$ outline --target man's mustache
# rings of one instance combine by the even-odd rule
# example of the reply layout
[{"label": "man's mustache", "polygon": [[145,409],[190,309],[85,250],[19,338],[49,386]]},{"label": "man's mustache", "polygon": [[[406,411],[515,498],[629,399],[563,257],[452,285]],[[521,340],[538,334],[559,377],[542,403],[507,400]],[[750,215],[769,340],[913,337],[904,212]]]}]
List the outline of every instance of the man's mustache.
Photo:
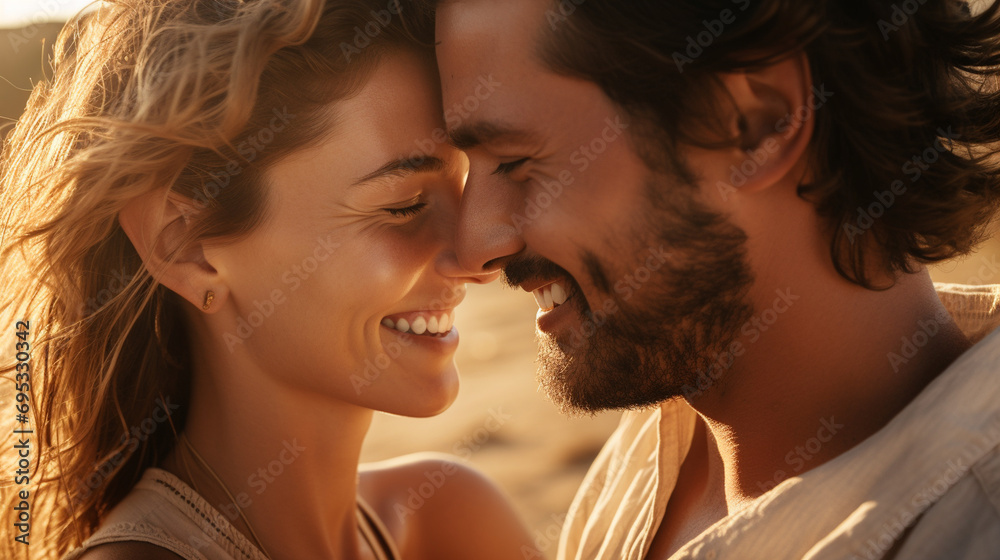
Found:
[{"label": "man's mustache", "polygon": [[553,262],[538,256],[516,256],[507,261],[502,270],[502,283],[511,288],[518,288],[520,284],[533,280],[541,279],[546,280],[558,278],[564,278],[572,280],[570,273]]}]

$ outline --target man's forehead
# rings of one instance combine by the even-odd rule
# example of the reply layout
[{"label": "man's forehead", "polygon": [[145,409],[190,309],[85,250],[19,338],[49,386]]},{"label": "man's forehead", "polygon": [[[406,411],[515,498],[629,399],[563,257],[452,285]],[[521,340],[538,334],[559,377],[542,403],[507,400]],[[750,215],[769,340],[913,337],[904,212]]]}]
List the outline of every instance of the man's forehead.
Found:
[{"label": "man's forehead", "polygon": [[[437,55],[445,107],[450,107],[457,103],[463,104],[474,95],[482,108],[500,103],[501,99],[512,99],[528,93],[545,71],[535,54],[540,32],[540,26],[544,26],[544,14],[549,5],[548,0],[448,0],[439,5],[437,16]],[[484,88],[483,81],[504,84],[496,88]],[[488,89],[489,103],[479,95]]]},{"label": "man's forehead", "polygon": [[[439,17],[444,15],[450,18],[463,18],[462,21],[467,24],[480,23],[487,25],[493,24],[493,27],[502,27],[495,24],[520,21],[520,27],[529,26],[534,30],[538,29],[539,24],[544,23],[546,13],[552,12],[553,0],[439,0],[436,10]],[[500,31],[513,31],[513,29],[500,29]]]},{"label": "man's forehead", "polygon": [[450,55],[460,55],[464,58],[493,59],[507,60],[511,58],[522,59],[528,58],[534,51],[545,21],[545,12],[551,8],[549,0],[504,0],[500,2],[493,0],[451,0],[440,3],[437,12],[437,31],[438,51]]}]

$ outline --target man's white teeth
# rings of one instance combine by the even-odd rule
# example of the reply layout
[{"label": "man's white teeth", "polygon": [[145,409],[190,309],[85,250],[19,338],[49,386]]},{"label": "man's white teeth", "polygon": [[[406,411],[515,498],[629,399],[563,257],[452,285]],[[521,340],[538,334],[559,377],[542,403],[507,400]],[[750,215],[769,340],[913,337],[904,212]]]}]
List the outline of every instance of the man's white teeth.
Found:
[{"label": "man's white teeth", "polygon": [[556,282],[539,289],[532,292],[539,306],[542,310],[547,311],[564,304],[567,299],[567,294],[565,289],[560,283]]},{"label": "man's white teeth", "polygon": [[536,302],[541,309],[546,309],[545,300],[544,301],[543,291],[545,290],[539,289],[541,290],[536,290],[532,292],[532,294],[536,300]]},{"label": "man's white teeth", "polygon": [[422,315],[418,316],[411,322],[405,319],[400,319],[396,321],[388,317],[384,319],[381,324],[387,328],[394,329],[400,332],[421,335],[428,335],[445,334],[449,332],[453,324],[453,318],[450,313],[444,313],[440,315],[433,315],[426,317]]},{"label": "man's white teeth", "polygon": [[561,285],[557,283],[553,283],[551,287],[551,295],[554,305],[562,305],[567,299],[567,295],[565,291]]}]

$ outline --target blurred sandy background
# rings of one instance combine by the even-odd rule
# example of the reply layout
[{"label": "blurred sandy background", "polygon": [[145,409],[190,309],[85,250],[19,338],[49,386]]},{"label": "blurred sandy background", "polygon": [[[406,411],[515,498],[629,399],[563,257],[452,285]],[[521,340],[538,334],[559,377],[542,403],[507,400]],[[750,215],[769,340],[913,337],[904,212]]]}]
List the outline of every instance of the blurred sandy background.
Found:
[{"label": "blurred sandy background", "polygon": [[[567,507],[589,464],[617,423],[618,413],[609,413],[590,418],[569,419],[560,415],[537,389],[534,379],[534,316],[538,308],[530,294],[502,289],[499,284],[470,288],[466,302],[459,309],[456,323],[463,337],[457,359],[463,377],[461,394],[453,407],[438,417],[419,420],[378,415],[373,425],[362,458],[369,462],[420,451],[439,451],[466,457],[496,480],[508,492],[535,533],[538,545],[550,555],[554,555],[557,536]],[[19,30],[0,30],[0,117],[6,122],[17,117],[23,107],[32,83],[41,76],[43,66],[42,37],[49,45],[60,27],[54,24]],[[1000,270],[991,269],[1000,253],[1000,239],[994,238],[980,253],[961,261],[944,264],[935,270],[935,280],[969,283],[1000,283]]]}]

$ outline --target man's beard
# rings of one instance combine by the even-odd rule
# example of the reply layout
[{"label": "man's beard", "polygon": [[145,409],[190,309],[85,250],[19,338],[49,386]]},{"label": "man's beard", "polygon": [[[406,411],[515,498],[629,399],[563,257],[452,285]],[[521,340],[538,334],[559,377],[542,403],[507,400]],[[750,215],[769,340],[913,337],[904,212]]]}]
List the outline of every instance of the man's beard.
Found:
[{"label": "man's beard", "polygon": [[[550,398],[566,413],[592,413],[603,410],[640,408],[677,397],[693,398],[725,381],[729,346],[735,341],[741,326],[753,316],[753,308],[747,296],[754,279],[746,255],[746,234],[738,227],[696,201],[693,188],[675,184],[650,184],[646,186],[651,201],[634,235],[617,238],[633,246],[612,248],[600,256],[585,251],[581,255],[592,284],[603,296],[592,310],[578,284],[564,269],[545,259],[517,257],[504,267],[505,281],[513,286],[530,279],[560,279],[568,284],[569,301],[583,323],[557,335],[539,332],[538,378]],[[668,255],[664,262],[647,276],[640,271],[660,246]],[[613,263],[621,278],[607,276],[608,262]],[[614,262],[618,255],[631,255],[626,264]],[[629,282],[625,276],[639,271]]]}]

